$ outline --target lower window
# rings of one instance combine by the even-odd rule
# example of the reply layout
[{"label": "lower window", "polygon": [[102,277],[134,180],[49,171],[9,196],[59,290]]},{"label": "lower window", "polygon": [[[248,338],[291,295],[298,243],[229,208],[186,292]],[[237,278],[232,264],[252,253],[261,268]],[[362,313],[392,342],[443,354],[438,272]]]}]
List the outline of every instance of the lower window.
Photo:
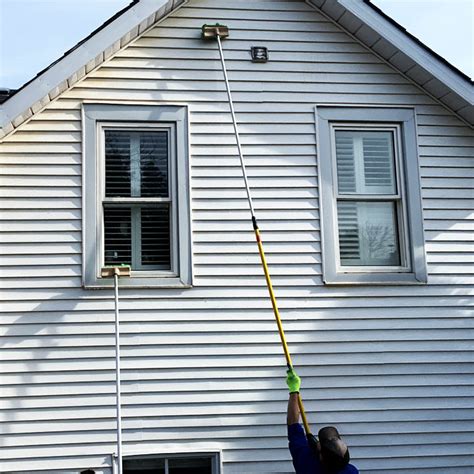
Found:
[{"label": "lower window", "polygon": [[219,470],[218,457],[215,453],[214,455],[199,455],[177,456],[142,456],[124,459],[123,463],[124,469],[124,474],[218,474]]}]

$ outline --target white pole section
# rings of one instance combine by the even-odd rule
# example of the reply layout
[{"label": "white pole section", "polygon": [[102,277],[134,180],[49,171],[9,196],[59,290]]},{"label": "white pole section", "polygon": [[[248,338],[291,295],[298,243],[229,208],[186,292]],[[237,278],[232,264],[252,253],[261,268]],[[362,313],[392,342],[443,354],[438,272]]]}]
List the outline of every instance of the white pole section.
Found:
[{"label": "white pole section", "polygon": [[118,474],[122,474],[123,470],[122,459],[122,438],[121,415],[121,383],[120,360],[120,332],[119,309],[119,300],[118,287],[119,273],[117,268],[114,273],[115,299],[115,352],[116,360],[115,364],[116,366],[116,416],[117,424],[116,422],[117,438],[117,460]]},{"label": "white pole section", "polygon": [[255,216],[247,175],[243,157],[243,153],[241,144],[236,117],[227,73],[221,40],[219,34],[216,35],[221,60],[224,77],[228,98],[233,124],[241,165],[244,180],[250,209],[252,216]]}]

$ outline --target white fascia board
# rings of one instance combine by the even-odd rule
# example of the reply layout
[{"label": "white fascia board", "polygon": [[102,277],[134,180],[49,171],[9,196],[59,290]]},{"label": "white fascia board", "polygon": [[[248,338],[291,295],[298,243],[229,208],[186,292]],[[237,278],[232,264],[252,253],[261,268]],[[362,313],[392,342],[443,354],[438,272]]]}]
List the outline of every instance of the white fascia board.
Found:
[{"label": "white fascia board", "polygon": [[171,0],[140,0],[138,3],[125,12],[104,28],[95,34],[84,43],[59,61],[4,103],[0,108],[0,128],[2,128],[43,98],[52,90],[75,73],[82,67],[102,53],[105,49],[119,40],[137,25],[165,6],[177,3]]},{"label": "white fascia board", "polygon": [[466,80],[465,80],[419,45],[412,41],[409,37],[380,15],[369,6],[360,0],[337,0],[341,5],[384,38],[443,83],[461,97],[472,105],[474,102],[474,87]]}]

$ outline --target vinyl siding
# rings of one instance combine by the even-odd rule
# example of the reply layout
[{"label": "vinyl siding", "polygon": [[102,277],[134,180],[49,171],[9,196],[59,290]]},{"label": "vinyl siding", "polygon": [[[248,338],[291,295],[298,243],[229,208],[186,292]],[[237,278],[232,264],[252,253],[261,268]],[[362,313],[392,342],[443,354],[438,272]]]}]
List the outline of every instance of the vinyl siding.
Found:
[{"label": "vinyl siding", "polygon": [[[82,209],[81,103],[86,100],[188,104],[190,109],[194,288],[183,290],[121,290],[124,454],[187,452],[200,449],[222,450],[224,473],[292,473],[285,435],[286,390],[284,361],[254,239],[216,45],[198,38],[202,23],[228,23],[231,33],[224,46],[254,202],[294,364],[303,379],[303,396],[311,425],[336,424],[347,439],[354,462],[366,474],[472,473],[473,418],[472,221],[473,133],[460,120],[314,9],[299,1],[256,0],[252,1],[192,0],[60,97],[1,144],[0,290],[2,334],[1,363],[2,430],[5,435],[0,448],[0,472],[71,474],[87,468],[109,474],[115,436],[113,292],[81,289]],[[325,287],[322,282],[314,110],[316,103],[416,106],[429,282],[425,286]],[[249,48],[257,43],[269,47],[270,61],[266,64],[250,63]]]}]

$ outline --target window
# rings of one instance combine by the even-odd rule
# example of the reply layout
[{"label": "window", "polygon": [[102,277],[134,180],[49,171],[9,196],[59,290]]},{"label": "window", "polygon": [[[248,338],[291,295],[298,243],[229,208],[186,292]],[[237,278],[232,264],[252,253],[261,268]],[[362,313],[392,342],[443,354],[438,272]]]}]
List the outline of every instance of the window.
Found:
[{"label": "window", "polygon": [[399,109],[317,106],[318,156],[321,196],[321,217],[324,281],[329,284],[346,283],[426,283],[426,270],[414,111],[409,109]]},{"label": "window", "polygon": [[123,461],[123,470],[124,474],[218,474],[219,470],[219,462],[217,454],[191,454],[189,455],[181,455],[161,457],[162,456],[141,456],[126,458]]},{"label": "window", "polygon": [[189,188],[187,150],[187,125],[185,108],[172,106],[129,106],[105,104],[86,104],[83,111],[84,123],[84,212],[84,286],[97,287],[112,285],[111,279],[101,279],[100,272],[101,267],[125,264],[131,266],[131,278],[121,278],[121,286],[182,286],[191,284]]}]

